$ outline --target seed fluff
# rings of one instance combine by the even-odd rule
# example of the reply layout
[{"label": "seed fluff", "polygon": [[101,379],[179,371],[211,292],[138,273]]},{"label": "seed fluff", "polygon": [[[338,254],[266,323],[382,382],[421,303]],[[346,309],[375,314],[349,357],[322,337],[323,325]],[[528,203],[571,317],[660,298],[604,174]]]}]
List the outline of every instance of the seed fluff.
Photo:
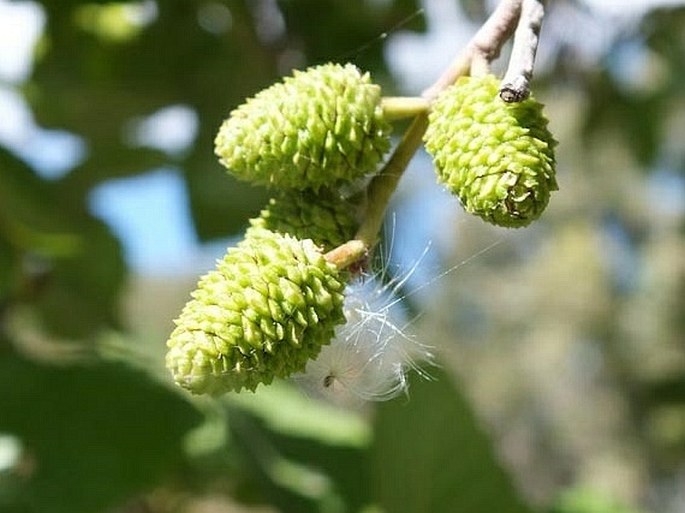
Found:
[{"label": "seed fluff", "polygon": [[336,330],[336,335],[329,345],[324,346],[317,358],[308,362],[305,372],[295,376],[295,380],[309,394],[341,406],[353,407],[367,401],[384,401],[406,392],[408,388],[408,373],[413,370],[424,376],[429,377],[423,367],[432,364],[433,358],[429,347],[422,344],[409,334],[407,328],[410,322],[402,305],[403,297],[398,292],[418,266],[418,262],[404,275],[386,281],[387,268],[374,275],[361,275],[347,286],[343,307],[347,322]]}]

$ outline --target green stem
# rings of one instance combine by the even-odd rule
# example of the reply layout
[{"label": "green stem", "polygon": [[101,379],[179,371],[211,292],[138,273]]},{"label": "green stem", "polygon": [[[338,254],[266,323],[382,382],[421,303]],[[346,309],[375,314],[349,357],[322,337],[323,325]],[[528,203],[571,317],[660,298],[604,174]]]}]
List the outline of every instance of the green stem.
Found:
[{"label": "green stem", "polygon": [[345,268],[364,257],[375,244],[384,220],[385,213],[391,197],[411,159],[418,149],[422,142],[422,138],[428,126],[428,116],[426,112],[417,116],[405,133],[390,159],[386,164],[381,172],[373,178],[367,189],[367,209],[362,223],[354,239],[333,250],[326,254],[326,259],[340,268]]},{"label": "green stem", "polygon": [[422,138],[428,126],[428,114],[424,113],[416,117],[405,133],[390,159],[386,164],[384,168],[371,182],[367,190],[368,205],[364,221],[358,231],[355,238],[361,241],[370,247],[375,244],[383,222],[387,206],[404,172],[412,158],[422,143]]},{"label": "green stem", "polygon": [[430,106],[430,102],[426,99],[422,97],[383,97],[381,101],[381,106],[383,110],[384,118],[390,121],[405,119],[427,112]]}]

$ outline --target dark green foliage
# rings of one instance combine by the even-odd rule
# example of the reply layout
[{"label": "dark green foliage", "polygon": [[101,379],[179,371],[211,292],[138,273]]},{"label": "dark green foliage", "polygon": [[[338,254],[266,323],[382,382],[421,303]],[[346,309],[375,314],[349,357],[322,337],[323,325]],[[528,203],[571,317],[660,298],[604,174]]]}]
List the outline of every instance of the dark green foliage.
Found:
[{"label": "dark green foliage", "polygon": [[300,513],[335,511],[356,511],[370,502],[369,456],[367,446],[353,443],[330,442],[323,435],[319,438],[306,433],[290,433],[281,431],[265,424],[263,418],[243,409],[231,408],[229,414],[231,431],[240,449],[241,457],[252,486],[257,488],[256,492],[282,511],[296,511]]},{"label": "dark green foliage", "polygon": [[624,145],[643,163],[652,163],[657,156],[658,142],[663,136],[664,127],[661,121],[664,117],[666,105],[666,99],[661,92],[650,92],[644,95],[622,90],[609,74],[602,72],[588,80],[588,96],[590,100],[587,106],[583,136],[588,144],[605,130],[618,131]]},{"label": "dark green foliage", "polygon": [[46,328],[58,336],[79,337],[91,335],[104,327],[118,325],[117,316],[119,295],[125,270],[119,243],[105,226],[86,211],[84,203],[76,203],[59,184],[49,183],[38,178],[28,167],[0,148],[0,176],[2,180],[0,191],[0,243],[7,249],[1,258],[7,262],[0,277],[0,301],[34,303]]},{"label": "dark green foliage", "polygon": [[415,379],[410,388],[411,400],[397,400],[381,404],[375,422],[375,443],[372,449],[372,469],[377,499],[386,511],[397,513],[441,513],[468,512],[527,513],[531,511],[521,500],[508,477],[495,458],[489,440],[479,425],[469,405],[457,390],[445,372],[434,372],[432,381]]},{"label": "dark green foliage", "polygon": [[[673,98],[679,96],[685,85],[685,74],[682,63],[685,58],[685,46],[680,36],[685,26],[685,8],[656,10],[642,20],[641,35],[629,34],[617,42],[613,51],[608,53],[607,59],[615,59],[618,52],[630,53],[632,47],[644,40],[646,51],[655,53],[648,56],[655,64],[647,71],[648,77],[638,77],[639,87],[624,83],[620,78],[607,72],[604,66],[585,79],[588,103],[585,113],[582,134],[587,143],[604,133],[616,133],[620,135],[626,148],[645,165],[653,165],[663,157],[659,152],[662,141],[670,136],[667,120],[671,111]],[[684,166],[681,162],[681,173]]]},{"label": "dark green foliage", "polygon": [[[182,437],[202,419],[199,413],[180,396],[143,373],[119,363],[101,362],[54,365],[36,363],[7,350],[0,352],[0,386],[4,391],[0,399],[0,432],[18,437],[23,447],[29,470],[15,477],[16,481],[8,484],[0,477],[0,510],[18,513],[90,513],[117,505],[133,495],[160,483],[170,473],[179,469],[183,460]],[[11,494],[14,484],[19,484],[19,493]]]},{"label": "dark green foliage", "polygon": [[[342,2],[335,0],[278,0],[290,32],[287,39],[304,43],[307,62],[314,64],[320,64],[331,60],[339,62],[351,61],[362,69],[383,71],[385,66],[383,53],[382,34],[392,28],[398,27],[404,30],[421,30],[425,28],[424,18],[418,9],[419,4],[413,0],[396,0],[392,2],[378,2],[371,9],[365,0],[351,0]],[[359,16],[363,11],[367,16]]]}]

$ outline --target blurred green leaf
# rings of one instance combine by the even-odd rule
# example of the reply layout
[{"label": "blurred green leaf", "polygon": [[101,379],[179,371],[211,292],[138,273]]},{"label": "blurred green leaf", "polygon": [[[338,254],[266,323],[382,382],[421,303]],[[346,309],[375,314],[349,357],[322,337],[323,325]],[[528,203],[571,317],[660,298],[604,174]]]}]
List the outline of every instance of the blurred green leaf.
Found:
[{"label": "blurred green leaf", "polygon": [[[80,202],[92,187],[107,179],[141,173],[164,165],[183,166],[187,181],[192,213],[199,237],[204,240],[236,233],[244,227],[248,218],[259,210],[268,197],[266,192],[235,181],[228,177],[213,155],[213,140],[223,117],[235,106],[277,77],[275,55],[262,46],[253,30],[250,10],[244,2],[227,2],[231,20],[230,30],[223,34],[215,34],[204,30],[198,20],[200,5],[182,1],[159,2],[157,18],[136,36],[123,41],[101,39],[77,24],[79,1],[70,6],[46,2],[48,21],[42,57],[37,61],[31,87],[27,88],[27,94],[40,124],[68,129],[86,139],[88,150],[85,160],[59,183],[63,196],[73,202]],[[173,158],[155,150],[132,147],[126,142],[126,135],[133,121],[172,104],[188,105],[198,113],[200,128],[195,145],[188,154]]]},{"label": "blurred green leaf", "polygon": [[268,200],[269,192],[265,189],[234,179],[218,162],[213,153],[213,142],[215,135],[215,128],[219,126],[219,121],[216,126],[202,127],[200,133],[195,151],[187,161],[184,170],[190,198],[190,205],[197,233],[201,241],[240,232],[246,228],[250,217],[255,217]]},{"label": "blurred green leaf", "polygon": [[119,243],[106,226],[87,212],[83,198],[70,198],[58,184],[44,181],[33,173],[26,165],[0,148],[0,238],[9,250],[3,257],[7,262],[1,276],[0,287],[14,288],[15,299],[35,304],[48,331],[60,336],[71,337],[86,337],[107,326],[116,326],[118,322],[118,302],[125,271],[122,253]]},{"label": "blurred green leaf", "polygon": [[669,93],[678,98],[682,93],[682,88],[685,83],[685,70],[682,65],[685,60],[685,42],[681,36],[685,30],[685,7],[670,9],[655,9],[648,14],[643,21],[644,30],[647,44],[661,56],[666,58],[669,68],[670,79],[668,83]]},{"label": "blurred green leaf", "polygon": [[119,314],[119,295],[121,291],[126,270],[120,245],[118,241],[104,224],[91,218],[82,220],[79,225],[79,250],[67,258],[55,259],[46,269],[47,274],[43,288],[35,299],[35,304],[47,329],[56,336],[83,338],[94,334],[106,327],[120,327]]},{"label": "blurred green leaf", "polygon": [[685,404],[685,375],[674,375],[676,376],[667,377],[647,384],[644,389],[644,397],[648,403],[653,405],[672,404]]},{"label": "blurred green leaf", "polygon": [[65,232],[69,229],[69,218],[59,203],[52,186],[37,176],[28,166],[6,150],[0,147],[0,213],[0,235],[17,249],[28,250],[42,249],[48,255],[52,254],[50,247],[40,247],[41,234],[57,234]]},{"label": "blurred green leaf", "polygon": [[269,386],[260,388],[257,393],[230,395],[230,404],[235,408],[239,408],[260,419],[268,430],[286,436],[297,438],[314,439],[324,444],[346,446],[361,448],[370,444],[371,434],[368,424],[358,415],[309,398],[295,388],[283,382],[276,382]]},{"label": "blurred green leaf", "polygon": [[661,142],[663,136],[666,102],[662,91],[639,95],[623,90],[615,81],[608,72],[602,71],[588,80],[587,104],[582,135],[587,144],[602,137],[605,132],[618,132],[627,150],[633,153],[636,159],[643,164],[652,164],[659,151]]},{"label": "blurred green leaf", "polygon": [[57,184],[40,179],[27,166],[4,150],[0,150],[0,238],[11,253],[2,256],[7,262],[0,283],[0,288],[13,286],[17,299],[35,304],[48,331],[58,336],[71,337],[86,337],[107,326],[118,325],[119,296],[125,272],[123,257],[119,243],[106,226],[87,212],[83,202],[62,194],[65,190]]},{"label": "blurred green leaf", "polygon": [[246,467],[252,477],[242,486],[257,487],[263,496],[283,511],[314,512],[337,512],[358,511],[371,501],[368,470],[368,448],[370,431],[367,424],[355,415],[312,400],[290,386],[279,383],[262,389],[256,394],[240,394],[231,398],[229,414],[230,426],[237,445],[241,450]]},{"label": "blurred green leaf", "polygon": [[[16,513],[93,513],[113,506],[130,496],[153,486],[179,467],[183,459],[182,440],[185,434],[202,420],[200,414],[177,394],[145,374],[120,363],[98,362],[55,366],[34,362],[5,350],[0,356],[0,386],[4,391],[0,399],[0,431],[18,436],[24,448],[24,456],[30,464],[20,480],[23,487],[20,504],[0,504],[6,511]],[[11,490],[0,481],[0,497],[12,497]]]},{"label": "blurred green leaf", "polygon": [[279,4],[285,18],[289,38],[304,44],[304,50],[308,63],[319,64],[327,61],[352,62],[362,69],[382,74],[385,69],[382,41],[389,30],[395,28],[403,30],[422,30],[426,26],[418,3],[414,0],[404,0],[379,3],[370,9],[364,0],[350,0],[343,2],[332,0],[319,1],[307,0],[280,0]]},{"label": "blurred green leaf", "polygon": [[6,302],[15,294],[18,287],[18,283],[21,272],[18,256],[12,247],[2,234],[0,234],[0,312]]},{"label": "blurred green leaf", "polygon": [[374,442],[372,449],[372,472],[378,501],[385,511],[396,513],[452,513],[457,512],[480,513],[526,513],[531,512],[516,492],[509,478],[498,463],[486,435],[480,428],[469,406],[446,373],[435,371],[433,380],[414,379],[410,389],[410,396],[407,400],[397,399],[380,405],[375,419]]},{"label": "blurred green leaf", "polygon": [[588,488],[579,487],[569,489],[562,493],[554,506],[551,508],[550,513],[639,513],[639,511],[630,507],[624,505],[605,494]]}]

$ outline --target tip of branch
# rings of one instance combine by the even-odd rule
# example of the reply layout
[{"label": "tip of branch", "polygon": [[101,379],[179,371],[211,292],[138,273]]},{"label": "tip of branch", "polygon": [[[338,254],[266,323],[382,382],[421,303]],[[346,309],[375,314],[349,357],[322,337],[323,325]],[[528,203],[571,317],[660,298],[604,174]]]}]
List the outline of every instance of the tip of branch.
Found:
[{"label": "tip of branch", "polygon": [[529,97],[530,93],[529,80],[523,75],[519,75],[508,81],[506,75],[500,87],[499,95],[502,100],[508,103],[515,103],[523,101]]},{"label": "tip of branch", "polygon": [[499,94],[500,98],[504,101],[508,103],[516,103],[521,102],[528,98],[530,94],[529,88],[515,88],[512,84],[507,84],[500,88]]},{"label": "tip of branch", "polygon": [[324,256],[327,261],[333,264],[340,269],[344,269],[349,267],[361,259],[367,256],[369,247],[364,241],[354,239],[356,240],[351,240],[325,254]]}]

